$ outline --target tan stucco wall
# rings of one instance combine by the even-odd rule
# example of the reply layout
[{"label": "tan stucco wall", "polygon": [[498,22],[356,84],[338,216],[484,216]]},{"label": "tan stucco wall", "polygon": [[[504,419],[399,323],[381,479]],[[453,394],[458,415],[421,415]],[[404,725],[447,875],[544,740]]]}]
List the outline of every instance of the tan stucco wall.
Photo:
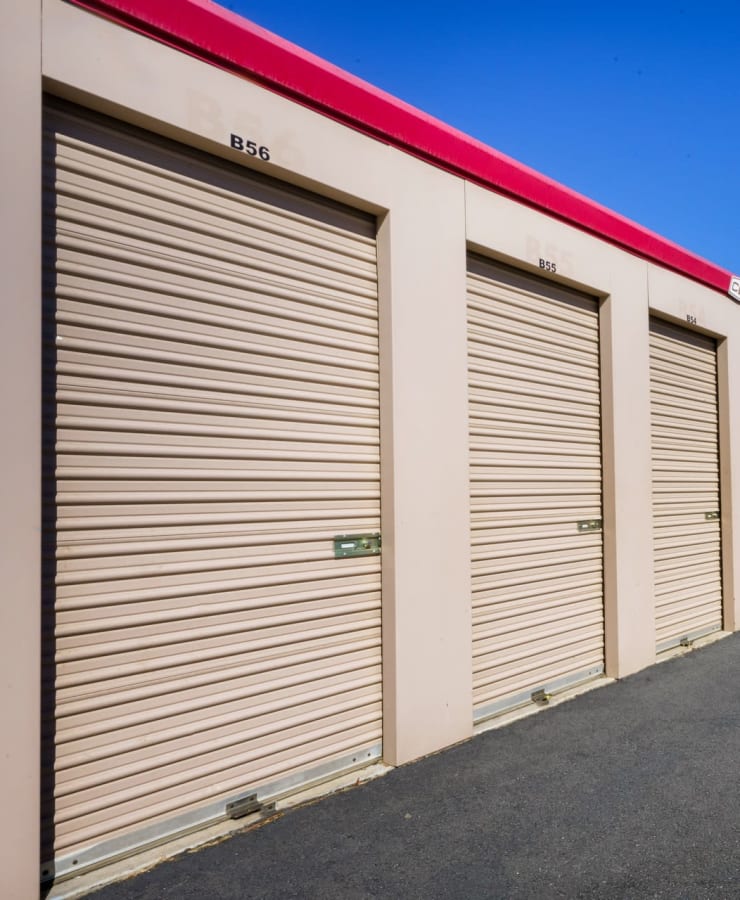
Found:
[{"label": "tan stucco wall", "polygon": [[[384,752],[387,762],[399,764],[454,743],[472,734],[472,698],[465,272],[468,249],[542,275],[539,257],[556,262],[558,271],[553,278],[600,298],[603,418],[606,663],[609,675],[624,676],[654,662],[648,322],[651,313],[685,323],[687,314],[718,339],[721,424],[723,556],[726,628],[736,628],[740,615],[733,584],[740,554],[740,529],[732,527],[734,511],[740,509],[740,484],[730,465],[740,446],[740,322],[732,300],[519,204],[462,181],[261,88],[57,0],[45,0],[43,75],[49,92],[345,202],[377,215],[381,330],[381,437],[383,533]],[[10,897],[34,897],[37,883],[38,778],[40,341],[39,12],[34,4],[13,0],[9,8],[14,27],[3,31],[4,112],[13,125],[2,136],[4,191],[13,240],[2,245],[7,300],[2,306],[3,412],[10,423],[3,449],[3,519],[4,589],[0,666],[7,739],[0,784],[7,802],[3,825],[4,873],[10,873]],[[230,132],[250,135],[271,149],[271,162],[257,163],[227,146]]]},{"label": "tan stucco wall", "polygon": [[381,311],[381,464],[384,547],[383,571],[384,735],[386,761],[403,762],[470,735],[472,726],[472,695],[468,469],[464,206],[463,184],[406,159],[393,173],[407,202],[394,206],[381,225],[379,255]]},{"label": "tan stucco wall", "polygon": [[601,318],[602,388],[602,431],[604,470],[603,494],[606,661],[606,673],[619,678],[638,670],[654,661],[656,639],[653,588],[653,555],[652,538],[649,322],[645,265],[628,256],[614,276],[612,291],[602,304]]},{"label": "tan stucco wall", "polygon": [[2,275],[2,301],[0,305],[0,419],[3,423],[0,477],[0,570],[3,590],[0,605],[0,707],[2,726],[0,758],[0,795],[3,804],[0,819],[0,883],[3,900],[27,900],[35,896],[39,869],[39,755],[40,535],[41,411],[40,407],[41,285],[41,151],[40,4],[26,0],[11,0],[3,5],[3,27],[0,31],[0,108],[3,117],[0,132],[0,189],[3,239],[0,243],[0,271]]}]

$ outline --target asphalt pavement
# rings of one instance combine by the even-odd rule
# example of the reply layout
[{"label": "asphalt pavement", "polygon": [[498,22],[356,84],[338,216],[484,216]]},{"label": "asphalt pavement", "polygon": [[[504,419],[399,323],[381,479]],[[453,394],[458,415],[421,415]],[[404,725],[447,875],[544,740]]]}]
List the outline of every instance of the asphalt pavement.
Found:
[{"label": "asphalt pavement", "polygon": [[271,822],[160,865],[150,871],[90,894],[91,900],[320,900],[365,900],[371,898],[414,900],[505,898],[600,898],[740,899],[740,633],[504,727],[483,734],[439,754],[396,769],[374,781],[284,813]]}]

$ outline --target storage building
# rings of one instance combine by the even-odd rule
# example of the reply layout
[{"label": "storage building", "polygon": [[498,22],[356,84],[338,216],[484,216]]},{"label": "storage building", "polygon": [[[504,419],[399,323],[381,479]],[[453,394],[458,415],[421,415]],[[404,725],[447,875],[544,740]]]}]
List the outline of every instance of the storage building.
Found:
[{"label": "storage building", "polygon": [[2,541],[4,594],[0,648],[3,723],[1,852],[7,899],[35,897],[40,881],[61,881],[167,839],[369,763],[402,764],[465,739],[490,718],[581,682],[636,673],[675,645],[739,625],[734,576],[740,553],[740,281],[725,271],[205,0],[9,1],[2,36],[3,76],[2,411]]}]

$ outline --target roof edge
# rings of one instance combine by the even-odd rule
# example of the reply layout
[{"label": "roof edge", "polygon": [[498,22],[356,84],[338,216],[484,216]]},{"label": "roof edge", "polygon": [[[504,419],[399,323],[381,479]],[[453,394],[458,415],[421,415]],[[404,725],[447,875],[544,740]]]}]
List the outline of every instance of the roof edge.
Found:
[{"label": "roof edge", "polygon": [[724,293],[729,293],[732,273],[654,232],[543,175],[282,38],[208,0],[181,0],[176,5],[169,0],[66,0],[202,60],[248,78],[355,129],[379,139],[451,173],[519,201],[629,251]]}]

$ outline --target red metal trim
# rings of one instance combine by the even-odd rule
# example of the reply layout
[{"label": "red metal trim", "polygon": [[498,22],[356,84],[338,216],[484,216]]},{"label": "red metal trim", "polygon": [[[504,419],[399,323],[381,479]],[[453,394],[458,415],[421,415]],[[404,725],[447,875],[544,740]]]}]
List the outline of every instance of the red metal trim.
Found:
[{"label": "red metal trim", "polygon": [[597,203],[565,187],[262,28],[206,0],[68,0],[75,4],[203,60],[260,83],[275,91],[365,133],[389,143],[454,174],[518,200],[610,242],[724,292],[729,291],[731,273]]}]

